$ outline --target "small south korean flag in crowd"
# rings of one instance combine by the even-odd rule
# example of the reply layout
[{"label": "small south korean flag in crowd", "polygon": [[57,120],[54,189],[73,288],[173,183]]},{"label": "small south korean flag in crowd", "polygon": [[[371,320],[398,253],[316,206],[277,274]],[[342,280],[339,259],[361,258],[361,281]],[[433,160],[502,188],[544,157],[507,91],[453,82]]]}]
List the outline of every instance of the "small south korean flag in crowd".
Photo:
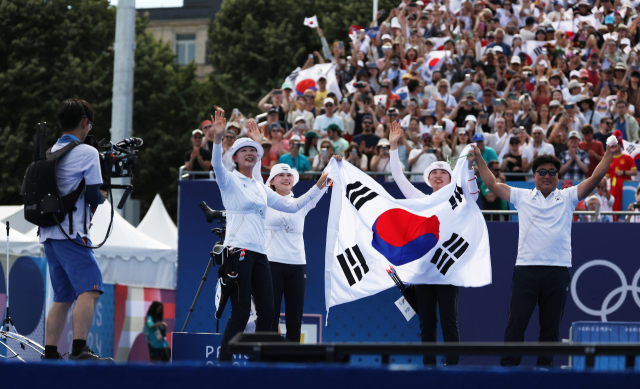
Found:
[{"label": "small south korean flag in crowd", "polygon": [[374,101],[376,105],[381,105],[386,106],[387,100],[387,95],[375,95],[374,97]]},{"label": "small south korean flag in crowd", "polygon": [[313,28],[317,28],[318,26],[318,21],[316,16],[314,14],[314,16],[310,18],[306,18],[305,16],[304,25]]}]

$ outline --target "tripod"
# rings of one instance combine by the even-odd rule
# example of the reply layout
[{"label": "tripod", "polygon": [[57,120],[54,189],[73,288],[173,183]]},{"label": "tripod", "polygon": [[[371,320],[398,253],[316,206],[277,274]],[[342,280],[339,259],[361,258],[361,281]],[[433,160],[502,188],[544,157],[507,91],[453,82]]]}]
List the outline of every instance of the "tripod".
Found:
[{"label": "tripod", "polygon": [[[212,252],[210,252],[210,258],[206,269],[196,294],[193,302],[189,310],[189,312],[181,331],[181,332],[185,332],[186,327],[192,313],[193,313],[195,306],[205,282],[207,279],[210,270],[214,264],[217,257],[221,256],[224,250],[223,244],[224,242],[226,231],[226,226],[222,226],[221,228],[215,228],[211,230],[211,232],[218,235],[220,239],[215,245]],[[220,332],[219,331],[219,319],[216,319],[216,333]],[[218,221],[218,224],[226,223],[226,218],[222,218],[222,219]]]},{"label": "tripod", "polygon": [[[0,328],[0,345],[2,345],[14,355],[10,357],[0,355],[3,359],[16,358],[24,362],[25,362],[23,358],[6,344],[7,340],[10,339],[20,343],[20,347],[24,350],[26,349],[25,345],[31,348],[42,356],[44,356],[44,347],[41,345],[17,333],[15,326],[9,314],[9,242],[10,224],[7,220],[6,225],[7,238],[6,253],[6,302],[6,314],[1,327]],[[10,332],[12,326],[14,328],[14,332]]]}]

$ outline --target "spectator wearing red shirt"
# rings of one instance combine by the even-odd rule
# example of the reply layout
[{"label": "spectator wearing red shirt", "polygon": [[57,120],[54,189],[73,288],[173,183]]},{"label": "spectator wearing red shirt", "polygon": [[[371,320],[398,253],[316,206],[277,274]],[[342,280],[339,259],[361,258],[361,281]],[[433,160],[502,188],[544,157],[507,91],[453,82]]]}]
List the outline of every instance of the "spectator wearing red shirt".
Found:
[{"label": "spectator wearing red shirt", "polygon": [[583,141],[579,143],[579,148],[588,152],[590,162],[589,169],[587,173],[587,177],[591,177],[593,171],[604,155],[604,147],[602,143],[593,139],[594,130],[592,126],[588,124],[586,124],[582,127],[581,131],[583,135]]},{"label": "spectator wearing red shirt", "polygon": [[[623,182],[629,180],[637,174],[637,169],[635,165],[635,162],[631,156],[622,152],[623,148],[619,147],[615,155],[614,155],[607,174],[611,181],[611,188],[610,192],[614,196],[615,200],[613,207],[613,211],[622,211],[622,206]],[[622,146],[623,142],[622,134],[620,130],[615,130],[614,135],[621,146]],[[618,216],[614,216],[614,221],[617,221]]]}]

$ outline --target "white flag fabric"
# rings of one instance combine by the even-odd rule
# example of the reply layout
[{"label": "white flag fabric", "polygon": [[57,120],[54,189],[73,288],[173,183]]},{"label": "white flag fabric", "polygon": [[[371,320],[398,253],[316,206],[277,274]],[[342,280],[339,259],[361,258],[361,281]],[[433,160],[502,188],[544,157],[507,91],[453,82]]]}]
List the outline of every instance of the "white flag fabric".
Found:
[{"label": "white flag fabric", "polygon": [[387,95],[375,95],[374,97],[374,101],[375,105],[382,105],[386,106],[387,102]]},{"label": "white flag fabric", "polygon": [[[491,268],[488,232],[484,218],[468,189],[468,181],[474,179],[467,167],[467,162],[464,158],[459,160],[453,173],[451,184],[424,198],[409,200],[398,200],[389,195],[379,183],[346,161],[339,163],[333,158],[325,170],[333,182],[331,205],[327,229],[325,261],[325,297],[327,312],[330,307],[373,295],[396,285],[385,271],[392,265],[402,281],[411,284],[449,284],[467,287],[480,287],[491,283]],[[462,151],[462,155],[468,154],[472,149],[469,145]]]},{"label": "white flag fabric", "polygon": [[304,25],[309,27],[316,28],[318,27],[318,21],[316,16],[314,14],[314,16],[309,18],[305,17],[304,24]]},{"label": "white flag fabric", "polygon": [[[531,64],[534,64],[539,56],[541,55],[545,45],[549,44],[555,46],[555,41],[542,41],[531,40],[523,42],[524,53],[525,52],[528,58],[531,62]],[[548,53],[549,58],[551,53]]]},{"label": "white flag fabric", "polygon": [[291,82],[294,86],[294,90],[300,95],[304,94],[304,91],[308,89],[317,88],[316,82],[320,77],[324,77],[327,81],[327,89],[336,94],[338,100],[342,99],[342,94],[338,85],[335,73],[336,64],[326,63],[328,64],[318,64],[304,70],[296,69],[287,77],[287,81]]}]

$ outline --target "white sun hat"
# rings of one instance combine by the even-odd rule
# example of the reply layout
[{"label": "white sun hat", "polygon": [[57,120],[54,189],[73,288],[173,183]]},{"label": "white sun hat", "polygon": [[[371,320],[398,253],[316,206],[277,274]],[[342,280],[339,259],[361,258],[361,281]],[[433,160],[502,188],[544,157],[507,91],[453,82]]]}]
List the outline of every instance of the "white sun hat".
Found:
[{"label": "white sun hat", "polygon": [[298,171],[294,169],[287,164],[283,163],[280,163],[275,165],[271,168],[269,177],[265,184],[268,186],[270,186],[272,179],[279,174],[286,173],[291,173],[293,176],[293,187],[297,184],[299,180],[299,175]]},{"label": "white sun hat", "polygon": [[432,171],[437,170],[445,170],[450,176],[451,177],[452,176],[452,172],[451,168],[449,164],[443,161],[436,161],[429,165],[425,170],[423,174],[424,178],[426,184],[431,187],[432,186],[430,182],[429,181],[429,176]]},{"label": "white sun hat", "polygon": [[252,147],[256,149],[259,159],[264,155],[264,151],[261,145],[249,138],[241,138],[236,140],[231,148],[231,155],[234,156],[239,149],[246,147]]}]

